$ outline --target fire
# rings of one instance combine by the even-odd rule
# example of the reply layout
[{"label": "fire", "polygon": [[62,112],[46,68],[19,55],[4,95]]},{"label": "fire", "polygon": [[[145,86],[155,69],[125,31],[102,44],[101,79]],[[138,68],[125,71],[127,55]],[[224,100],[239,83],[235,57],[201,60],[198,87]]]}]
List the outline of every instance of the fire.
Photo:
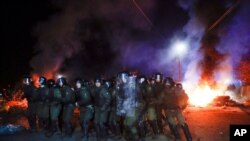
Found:
[{"label": "fire", "polygon": [[184,88],[187,93],[189,97],[189,104],[194,106],[201,107],[205,107],[209,105],[216,97],[224,94],[224,87],[219,87],[221,88],[215,87],[213,87],[206,83],[206,84],[201,85],[201,84],[196,86],[190,85],[185,85]]},{"label": "fire", "polygon": [[27,101],[27,100],[22,98],[23,96],[23,92],[20,88],[19,90],[17,90],[14,92],[13,93],[11,98],[12,99],[3,103],[5,103],[4,105],[4,109],[5,111],[9,111],[9,109],[13,107],[23,109],[27,109],[28,106]]},{"label": "fire", "polygon": [[10,111],[8,110],[12,107],[17,107],[23,109],[27,109],[28,106],[27,101],[28,100],[25,99],[21,100],[12,100],[7,102],[6,105],[6,111]]}]

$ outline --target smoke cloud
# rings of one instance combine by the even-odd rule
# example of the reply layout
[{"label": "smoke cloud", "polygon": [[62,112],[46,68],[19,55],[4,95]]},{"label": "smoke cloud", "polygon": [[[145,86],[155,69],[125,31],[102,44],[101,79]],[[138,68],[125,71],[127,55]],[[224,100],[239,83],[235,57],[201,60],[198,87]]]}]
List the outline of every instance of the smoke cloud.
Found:
[{"label": "smoke cloud", "polygon": [[107,76],[113,75],[117,72],[123,69],[136,69],[143,73],[148,74],[158,71],[177,79],[177,57],[172,56],[172,44],[178,40],[183,40],[188,44],[189,48],[185,56],[179,57],[181,64],[181,71],[184,80],[192,80],[193,85],[202,80],[216,80],[225,75],[223,68],[227,68],[228,75],[233,73],[234,69],[241,58],[249,48],[247,42],[249,42],[249,16],[246,14],[249,13],[248,0],[241,0],[240,5],[227,16],[216,26],[210,31],[207,30],[227,9],[234,5],[235,0],[188,0],[170,1],[152,0],[136,1],[140,6],[151,21],[150,24],[134,4],[133,1],[116,0],[100,1],[64,0],[62,1],[52,0],[52,6],[59,8],[58,12],[50,17],[48,21],[42,22],[37,25],[34,32],[38,40],[37,44],[35,47],[36,54],[30,63],[35,73],[53,78],[59,73],[64,73],[68,78],[82,77],[87,79],[102,75]]}]

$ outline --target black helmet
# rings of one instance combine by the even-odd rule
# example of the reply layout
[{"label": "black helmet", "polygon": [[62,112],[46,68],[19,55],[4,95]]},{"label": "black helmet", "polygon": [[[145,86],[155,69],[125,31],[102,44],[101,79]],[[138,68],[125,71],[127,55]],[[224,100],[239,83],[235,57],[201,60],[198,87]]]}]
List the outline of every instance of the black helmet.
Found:
[{"label": "black helmet", "polygon": [[104,80],[104,84],[107,88],[111,88],[112,86],[113,85],[111,80]]},{"label": "black helmet", "polygon": [[46,83],[47,79],[43,76],[39,77],[39,84],[42,85],[46,85]]},{"label": "black helmet", "polygon": [[177,83],[176,86],[178,88],[182,89],[183,87],[181,83]]},{"label": "black helmet", "polygon": [[[77,88],[79,88],[83,86],[84,82],[82,79],[79,78],[75,80],[75,84]],[[79,84],[80,84],[80,85],[79,86]]]},{"label": "black helmet", "polygon": [[154,76],[155,81],[158,82],[162,82],[163,78],[163,75],[160,73],[156,73]]},{"label": "black helmet", "polygon": [[53,87],[55,84],[55,80],[54,79],[50,79],[47,81],[48,87]]},{"label": "black helmet", "polygon": [[83,79],[79,78],[75,80],[75,83],[78,83],[83,84],[84,80],[83,82]]},{"label": "black helmet", "polygon": [[58,79],[57,78],[57,83],[59,86],[63,86],[67,84],[66,78],[62,77]]},{"label": "black helmet", "polygon": [[138,83],[143,84],[147,83],[147,77],[144,75],[140,76],[138,78]]},{"label": "black helmet", "polygon": [[155,84],[155,79],[156,78],[152,77],[150,79],[149,77],[148,83],[151,84]]},{"label": "black helmet", "polygon": [[103,80],[99,78],[96,78],[94,82],[95,83],[99,83],[103,84]]},{"label": "black helmet", "polygon": [[88,80],[83,80],[83,85],[85,86],[89,86],[90,85],[90,81]]},{"label": "black helmet", "polygon": [[175,83],[171,77],[166,77],[164,83],[165,81],[165,85],[170,86],[174,86],[175,84]]},{"label": "black helmet", "polygon": [[33,79],[29,76],[24,76],[23,81],[23,83],[27,85],[31,84],[32,80]]}]

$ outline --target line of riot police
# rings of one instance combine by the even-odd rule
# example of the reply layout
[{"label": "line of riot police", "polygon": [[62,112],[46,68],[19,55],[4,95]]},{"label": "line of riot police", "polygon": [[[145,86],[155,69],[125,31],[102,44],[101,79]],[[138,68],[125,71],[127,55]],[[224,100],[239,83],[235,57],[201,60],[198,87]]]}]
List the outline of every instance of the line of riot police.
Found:
[{"label": "line of riot police", "polygon": [[34,87],[31,77],[24,77],[24,96],[28,102],[28,119],[30,127],[30,131],[43,131],[48,138],[56,134],[60,135],[63,137],[71,137],[73,133],[72,119],[74,114],[74,109],[78,108],[80,112],[79,123],[82,130],[82,139],[85,141],[89,140],[90,129],[94,129],[97,140],[106,140],[110,137],[116,139],[124,138],[129,141],[145,140],[147,135],[151,135],[154,140],[160,135],[166,134],[166,124],[174,136],[176,140],[180,140],[180,135],[178,131],[178,124],[182,127],[187,141],[191,141],[192,139],[190,132],[182,112],[187,106],[188,97],[183,89],[181,84],[175,84],[172,78],[168,77],[164,79],[162,74],[156,73],[153,77],[149,78],[142,76],[138,76],[125,72],[121,72],[113,79],[109,79],[105,80],[98,78],[94,80],[94,84],[90,84],[86,81],[78,78],[75,82],[75,87],[71,88],[64,77],[59,78],[56,83],[53,79],[48,80],[44,77],[39,77],[39,88]]}]

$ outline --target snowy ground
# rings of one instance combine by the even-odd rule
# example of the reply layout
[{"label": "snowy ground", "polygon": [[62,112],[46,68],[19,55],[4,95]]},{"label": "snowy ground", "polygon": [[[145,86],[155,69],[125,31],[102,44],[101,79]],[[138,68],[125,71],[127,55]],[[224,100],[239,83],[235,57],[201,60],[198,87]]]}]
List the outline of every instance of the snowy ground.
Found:
[{"label": "snowy ground", "polygon": [[[210,106],[205,108],[189,107],[183,112],[189,125],[194,141],[229,141],[229,124],[250,124],[250,107],[214,107]],[[59,140],[60,141],[80,141],[80,130],[79,125],[71,138],[61,138],[58,134],[50,138],[46,138],[43,133],[30,133],[26,131],[9,135],[4,135],[0,136],[0,141],[55,141]],[[0,123],[2,124],[6,123],[6,117],[9,123],[13,123],[18,124],[23,126],[27,126],[27,120],[21,115],[14,118],[8,117],[12,114],[7,115],[5,114],[0,114]],[[162,135],[156,141],[166,141],[171,140],[171,135],[166,136]],[[90,141],[94,141],[96,140],[94,136],[90,136]],[[147,137],[146,140],[151,141],[151,137]],[[185,140],[183,135],[181,140]],[[180,131],[182,135],[184,134]],[[113,140],[109,139],[111,141]],[[123,140],[125,139],[120,139]]]}]

